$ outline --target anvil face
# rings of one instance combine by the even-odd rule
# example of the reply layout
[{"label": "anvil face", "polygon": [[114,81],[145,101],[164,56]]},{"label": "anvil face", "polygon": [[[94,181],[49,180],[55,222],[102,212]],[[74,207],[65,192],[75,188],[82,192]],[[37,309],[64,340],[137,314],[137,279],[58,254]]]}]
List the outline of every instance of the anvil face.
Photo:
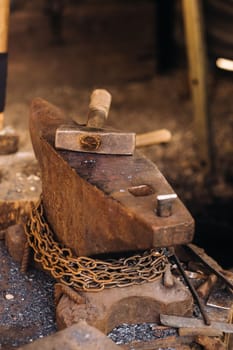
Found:
[{"label": "anvil face", "polygon": [[60,242],[71,248],[78,255],[92,255],[105,253],[143,250],[155,247],[163,247],[184,244],[192,241],[194,229],[194,221],[190,214],[178,198],[174,202],[171,215],[167,217],[159,216],[157,210],[157,196],[175,193],[153,163],[137,152],[130,156],[108,155],[76,152],[57,150],[54,144],[56,131],[59,126],[68,123],[61,111],[55,107],[40,99],[36,99],[32,104],[30,120],[30,127],[31,137],[35,153],[41,168],[43,202],[47,220]]}]

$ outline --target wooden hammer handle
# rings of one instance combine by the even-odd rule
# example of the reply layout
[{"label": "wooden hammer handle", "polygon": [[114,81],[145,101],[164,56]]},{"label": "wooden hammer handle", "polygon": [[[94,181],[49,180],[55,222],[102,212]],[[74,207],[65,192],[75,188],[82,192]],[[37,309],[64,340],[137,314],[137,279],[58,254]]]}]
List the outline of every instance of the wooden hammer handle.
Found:
[{"label": "wooden hammer handle", "polygon": [[10,6],[10,0],[1,0],[0,3],[0,53],[5,53],[7,52],[8,42],[8,26],[9,22]]},{"label": "wooden hammer handle", "polygon": [[157,130],[150,132],[136,135],[136,146],[138,147],[142,147],[160,143],[165,143],[170,142],[171,138],[171,133],[169,130],[165,129],[159,129],[161,130]]},{"label": "wooden hammer handle", "polygon": [[108,116],[109,111],[111,102],[111,95],[107,90],[101,89],[97,89],[93,91],[93,92],[90,99],[89,110],[87,125],[89,127],[97,128],[101,128],[103,127]]}]

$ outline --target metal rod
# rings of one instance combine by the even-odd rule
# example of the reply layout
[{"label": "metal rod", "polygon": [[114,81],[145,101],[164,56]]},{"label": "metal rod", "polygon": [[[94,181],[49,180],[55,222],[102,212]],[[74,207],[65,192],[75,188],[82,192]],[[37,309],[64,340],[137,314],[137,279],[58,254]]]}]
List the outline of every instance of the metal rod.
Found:
[{"label": "metal rod", "polygon": [[174,248],[170,248],[169,250],[171,254],[171,256],[173,256],[176,263],[182,275],[192,294],[199,308],[203,318],[204,322],[206,325],[210,325],[211,323],[211,322],[204,308],[203,304],[196,291],[186,274],[185,271],[182,266],[180,261],[175,252]]}]

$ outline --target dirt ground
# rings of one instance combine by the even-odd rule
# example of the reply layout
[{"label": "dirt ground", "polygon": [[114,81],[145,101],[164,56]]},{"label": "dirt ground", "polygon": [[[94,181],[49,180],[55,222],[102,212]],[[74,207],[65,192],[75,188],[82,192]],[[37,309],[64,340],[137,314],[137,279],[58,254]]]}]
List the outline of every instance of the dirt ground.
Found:
[{"label": "dirt ground", "polygon": [[[9,56],[7,96],[5,115],[5,123],[14,127],[20,135],[20,151],[28,151],[32,150],[28,129],[29,107],[32,99],[39,96],[60,107],[76,121],[84,123],[86,119],[90,93],[94,88],[101,87],[110,90],[113,99],[108,123],[119,129],[142,133],[156,129],[167,128],[172,132],[172,141],[166,145],[154,145],[140,150],[157,165],[196,219],[197,230],[195,239],[221,263],[229,267],[233,266],[232,250],[233,236],[232,208],[233,180],[232,158],[233,154],[232,136],[233,126],[233,92],[232,75],[211,72],[211,88],[210,101],[211,117],[214,133],[216,172],[211,178],[205,180],[196,150],[193,116],[193,108],[187,83],[188,69],[183,55],[177,68],[168,74],[160,75],[156,72],[156,59],[154,25],[154,7],[151,1],[137,2],[132,7],[130,2],[121,3],[113,1],[103,1],[102,7],[94,1],[79,2],[78,6],[68,7],[65,12],[63,31],[64,45],[53,45],[47,17],[44,13],[42,3],[38,1],[35,5],[30,4],[12,12],[10,21]],[[182,27],[181,19],[177,26]]]}]

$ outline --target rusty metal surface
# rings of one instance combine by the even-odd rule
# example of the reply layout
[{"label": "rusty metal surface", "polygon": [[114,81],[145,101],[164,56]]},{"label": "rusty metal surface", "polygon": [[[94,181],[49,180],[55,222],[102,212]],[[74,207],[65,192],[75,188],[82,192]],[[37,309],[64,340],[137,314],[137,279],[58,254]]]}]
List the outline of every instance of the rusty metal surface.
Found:
[{"label": "rusty metal surface", "polygon": [[[149,329],[149,325],[140,323],[137,327],[129,324],[119,327],[119,331],[115,335],[114,339],[118,342],[129,342],[128,347],[124,347],[126,350],[135,345],[135,349],[145,346],[146,349],[154,349],[156,348],[168,346],[168,348],[173,346],[175,349],[175,345],[180,349],[178,346],[179,342],[176,338],[168,342],[164,339],[158,340],[153,340],[153,336],[150,332],[146,333],[144,338],[140,333],[140,329]],[[79,311],[84,313],[87,317],[90,317],[94,315],[95,307],[95,296],[93,296],[94,303],[90,300],[86,305],[85,297],[86,299],[86,293],[82,293],[82,296],[76,292],[78,298],[73,302],[80,307]],[[70,318],[75,317],[75,308],[73,303],[70,303],[70,300],[73,300],[71,294],[67,295],[62,289],[58,296],[57,300],[59,300],[64,293],[67,297],[66,301],[63,300],[60,310],[64,310],[61,312],[67,312],[68,316],[66,314],[66,320]],[[211,317],[211,319],[222,322],[229,322],[229,310],[222,310],[211,307],[208,307],[208,312]],[[28,341],[33,338],[34,339],[40,335],[35,328],[31,334],[30,339],[25,332],[26,330],[23,331],[22,338],[22,342]],[[31,309],[31,316],[35,321],[38,317],[44,319],[42,314],[35,315],[35,312],[37,312],[37,307]],[[121,315],[121,308],[125,309],[125,306],[128,307],[128,300],[126,305],[123,299],[122,306],[120,302],[116,305],[116,309]],[[12,343],[16,343],[19,339],[15,333],[13,328],[12,333]],[[168,289],[168,293],[171,293],[171,288],[165,288],[164,282],[162,279],[163,285],[163,290],[162,294],[164,298],[164,291]],[[124,295],[124,290],[127,290],[129,288],[116,288],[116,293],[118,289],[118,291]],[[142,341],[135,343],[132,338],[134,335],[138,340],[141,336]],[[152,301],[146,300],[139,307],[145,306]],[[103,300],[108,300],[108,295],[106,294],[102,294]],[[46,330],[46,325],[41,326],[41,332]],[[129,312],[126,316],[126,323],[129,319],[129,315],[133,314]],[[103,302],[97,300],[96,303],[98,307]],[[140,293],[142,294],[144,287],[140,285]],[[43,295],[43,291],[42,293],[37,293],[39,298]],[[97,309],[97,319],[101,316]],[[13,305],[13,301],[7,301],[7,303]],[[1,347],[5,350],[9,350],[9,347]],[[134,300],[130,300],[130,303],[134,304]],[[20,285],[21,289],[21,284],[17,284],[17,290]],[[42,286],[44,286],[46,282],[42,282]],[[138,333],[132,334],[133,330]],[[93,294],[96,293],[87,293],[87,295]],[[42,305],[46,305],[42,300]],[[151,308],[151,303],[149,308],[148,306],[149,311]],[[117,313],[113,310],[114,315]],[[153,297],[157,295],[153,293]],[[146,338],[149,341],[145,342]],[[107,293],[110,290],[106,290]],[[85,310],[89,311],[85,313]],[[11,325],[10,321],[8,325]],[[46,316],[48,319],[48,314]],[[167,305],[164,307],[167,308]],[[9,289],[9,293],[11,292]],[[165,301],[163,298],[163,302]],[[140,314],[140,307],[139,312]],[[19,320],[15,321],[18,322]],[[16,294],[13,295],[16,296]],[[64,297],[61,298],[64,299]]]},{"label": "rusty metal surface", "polygon": [[[167,218],[162,218],[156,215],[156,197],[160,194],[174,193],[172,189],[154,164],[137,152],[132,156],[114,156],[64,151],[57,151],[54,147],[55,132],[58,126],[67,122],[67,119],[59,109],[41,99],[35,99],[31,106],[30,129],[32,142],[42,173],[42,190],[45,209],[48,221],[60,241],[72,249],[78,255],[91,255],[100,253],[135,250],[166,246],[190,242],[193,238],[194,224],[192,217],[179,199],[175,201],[173,208],[173,215]],[[149,185],[155,193],[145,196],[134,196],[129,190],[132,186]]]},{"label": "rusty metal surface", "polygon": [[[97,328],[106,334],[110,332],[113,328],[125,323],[131,324],[149,322],[159,322],[159,314],[165,311],[170,314],[177,315],[191,315],[193,311],[193,301],[190,293],[181,282],[176,279],[172,288],[165,287],[160,279],[153,282],[140,285],[133,285],[122,288],[105,289],[97,293],[89,292],[78,292],[79,298],[79,303],[75,302],[66,294],[61,295],[56,310],[56,318],[58,329],[67,327],[83,319],[91,325]],[[61,288],[59,283],[58,288]]]},{"label": "rusty metal surface", "polygon": [[56,135],[55,144],[56,148],[74,151],[97,153],[102,154],[125,155],[132,155],[134,151],[135,147],[135,142],[136,137],[135,133],[118,131],[110,129],[106,129],[101,128],[97,129],[84,126],[81,126],[77,124],[73,124],[71,125],[63,125],[59,127],[56,131]]},{"label": "rusty metal surface", "polygon": [[70,125],[65,125],[61,126],[56,130],[55,141],[55,148],[75,151],[97,153],[102,154],[129,155],[133,154],[135,147],[135,133],[112,130],[108,127],[104,125],[107,119],[112,97],[108,91],[103,89],[95,89],[91,95],[90,100],[87,124],[84,126],[74,123]]},{"label": "rusty metal surface", "polygon": [[54,239],[54,235],[45,219],[43,211],[43,206],[40,202],[32,211],[30,218],[25,226],[25,232],[27,235],[27,244],[33,249],[35,261],[41,264],[44,269],[50,272],[52,276],[64,284],[73,288],[78,291],[84,291],[99,292],[105,288],[124,287],[137,284],[143,284],[147,282],[152,282],[161,278],[168,262],[164,249],[153,249],[123,257],[104,259],[81,256],[77,257],[73,255],[71,249],[63,246]]}]

